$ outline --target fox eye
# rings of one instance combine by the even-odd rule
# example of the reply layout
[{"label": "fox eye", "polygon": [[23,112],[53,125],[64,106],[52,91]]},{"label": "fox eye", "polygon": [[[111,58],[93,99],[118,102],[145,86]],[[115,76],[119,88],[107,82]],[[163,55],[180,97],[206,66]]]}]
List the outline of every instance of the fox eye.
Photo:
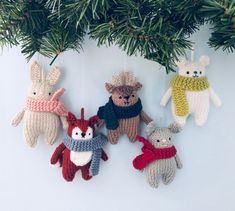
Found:
[{"label": "fox eye", "polygon": [[122,96],[119,96],[119,99],[122,99]]},{"label": "fox eye", "polygon": [[187,71],[186,74],[189,74],[189,71]]},{"label": "fox eye", "polygon": [[91,135],[91,133],[87,134],[90,135]]},{"label": "fox eye", "polygon": [[33,92],[33,95],[36,95],[36,92]]},{"label": "fox eye", "polygon": [[78,132],[76,132],[75,135],[78,135]]},{"label": "fox eye", "polygon": [[51,92],[47,93],[50,95],[51,95]]}]

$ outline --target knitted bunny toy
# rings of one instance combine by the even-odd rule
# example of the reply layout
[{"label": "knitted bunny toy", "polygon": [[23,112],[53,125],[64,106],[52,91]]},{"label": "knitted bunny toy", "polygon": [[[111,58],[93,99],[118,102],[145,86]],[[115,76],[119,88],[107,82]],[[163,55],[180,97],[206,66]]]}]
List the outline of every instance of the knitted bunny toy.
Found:
[{"label": "knitted bunny toy", "polygon": [[51,164],[55,165],[59,164],[62,168],[62,175],[66,181],[71,181],[75,178],[75,173],[79,170],[81,170],[83,180],[89,180],[93,176],[97,175],[99,171],[100,161],[101,157],[105,162],[108,158],[102,147],[108,143],[107,138],[102,134],[95,136],[95,125],[99,123],[99,118],[96,116],[91,117],[88,121],[84,119],[84,110],[82,107],[81,112],[81,119],[77,119],[73,114],[69,112],[67,119],[69,126],[67,131],[67,135],[64,139],[62,143],[57,147],[51,158]]},{"label": "knitted bunny toy", "polygon": [[191,114],[194,116],[196,125],[200,126],[204,125],[207,119],[210,105],[210,98],[217,108],[222,105],[221,101],[214,91],[209,85],[208,79],[205,75],[206,71],[205,67],[209,64],[209,58],[206,56],[201,56],[200,61],[198,62],[188,62],[185,58],[176,63],[179,68],[179,74],[173,78],[171,82],[171,86],[163,97],[161,101],[161,106],[166,106],[169,99],[172,95],[172,111],[175,121],[183,126],[186,122],[187,117]]},{"label": "knitted bunny toy", "polygon": [[151,122],[151,118],[142,110],[142,104],[137,92],[141,89],[142,86],[137,80],[131,72],[122,72],[112,77],[112,83],[106,83],[105,86],[107,90],[111,95],[108,102],[104,106],[100,107],[97,114],[99,118],[103,120],[106,124],[106,128],[108,129],[108,137],[109,141],[113,144],[117,143],[119,138],[122,134],[126,134],[131,142],[134,142],[139,132],[139,127],[141,118],[145,123]]},{"label": "knitted bunny toy", "polygon": [[168,128],[157,128],[152,120],[147,126],[146,134],[147,133],[148,140],[142,137],[137,137],[137,139],[145,145],[142,148],[142,154],[136,157],[133,161],[133,165],[136,169],[145,171],[149,185],[154,188],[158,188],[158,177],[161,176],[164,184],[168,184],[173,181],[176,173],[176,168],[182,168],[181,162],[176,152],[176,149],[172,143],[172,137],[173,133],[178,133],[181,129],[179,125],[174,123],[170,124]]},{"label": "knitted bunny toy", "polygon": [[35,147],[37,140],[38,136],[41,135],[45,138],[45,142],[49,145],[52,145],[55,141],[59,133],[60,129],[60,121],[62,121],[63,126],[66,127],[66,121],[67,111],[63,104],[59,99],[64,92],[63,87],[56,91],[54,91],[53,87],[59,79],[60,74],[60,70],[57,68],[51,69],[45,78],[43,76],[43,72],[40,66],[36,62],[31,65],[30,73],[30,77],[32,82],[32,86],[29,94],[26,101],[26,104],[22,111],[12,120],[12,126],[17,126],[21,121],[24,117],[23,124],[23,132],[25,140],[27,145],[31,147]]}]

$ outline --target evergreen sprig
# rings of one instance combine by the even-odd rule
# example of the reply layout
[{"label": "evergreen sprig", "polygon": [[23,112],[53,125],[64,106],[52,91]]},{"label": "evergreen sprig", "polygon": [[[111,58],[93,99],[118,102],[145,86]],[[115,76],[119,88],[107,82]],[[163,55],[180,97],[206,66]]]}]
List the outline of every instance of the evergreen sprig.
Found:
[{"label": "evergreen sprig", "polygon": [[83,40],[85,35],[89,34],[90,38],[97,40],[98,45],[117,45],[129,55],[140,55],[147,59],[155,61],[166,67],[167,72],[174,71],[174,65],[176,60],[181,56],[185,54],[185,50],[191,48],[192,44],[188,37],[197,30],[205,21],[211,22],[213,31],[209,42],[210,46],[216,49],[221,48],[225,50],[233,51],[235,47],[235,6],[233,0],[127,0],[0,0],[0,47],[9,46],[20,45],[23,53],[28,60],[37,52],[47,57],[54,57],[53,61],[63,52],[71,49],[78,51],[81,49]]}]

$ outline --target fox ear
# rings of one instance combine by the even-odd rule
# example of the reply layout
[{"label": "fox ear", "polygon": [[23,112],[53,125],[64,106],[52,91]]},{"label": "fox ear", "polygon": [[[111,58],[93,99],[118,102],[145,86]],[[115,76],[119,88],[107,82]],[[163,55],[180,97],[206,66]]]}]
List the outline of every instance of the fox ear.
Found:
[{"label": "fox ear", "polygon": [[99,119],[99,118],[96,114],[94,117],[93,115],[90,119],[89,117],[89,124],[92,128],[93,127],[98,123]]},{"label": "fox ear", "polygon": [[74,124],[77,120],[76,116],[74,114],[70,112],[68,112],[67,121],[69,125],[74,125]]}]

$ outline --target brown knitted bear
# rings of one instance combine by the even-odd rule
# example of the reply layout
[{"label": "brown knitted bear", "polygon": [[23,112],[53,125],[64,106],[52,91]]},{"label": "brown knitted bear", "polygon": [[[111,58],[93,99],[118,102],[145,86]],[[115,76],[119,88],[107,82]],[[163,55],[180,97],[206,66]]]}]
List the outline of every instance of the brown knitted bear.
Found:
[{"label": "brown knitted bear", "polygon": [[98,115],[100,119],[104,120],[106,127],[108,130],[108,137],[109,141],[113,144],[117,143],[119,138],[122,134],[126,134],[131,142],[134,142],[136,139],[136,137],[139,133],[140,120],[142,119],[146,124],[153,120],[142,110],[142,105],[137,92],[142,88],[142,84],[137,81],[137,80],[131,72],[121,72],[118,74],[113,76],[112,83],[106,83],[105,86],[107,90],[111,95],[108,102],[104,106],[100,107],[98,111]]}]

